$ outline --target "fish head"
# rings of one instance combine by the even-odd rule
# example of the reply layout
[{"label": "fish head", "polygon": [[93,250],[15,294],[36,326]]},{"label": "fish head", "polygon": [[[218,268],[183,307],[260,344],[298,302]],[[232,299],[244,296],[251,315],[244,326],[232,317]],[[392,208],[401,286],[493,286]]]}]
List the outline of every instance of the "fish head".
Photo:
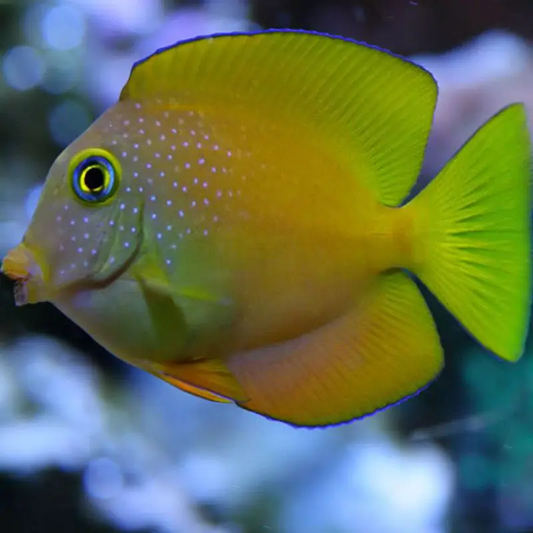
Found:
[{"label": "fish head", "polygon": [[49,170],[36,209],[20,244],[9,252],[2,262],[1,271],[16,282],[15,297],[17,305],[55,300],[70,292],[104,286],[120,276],[134,260],[141,247],[143,201],[142,196],[129,185],[134,170],[123,163],[118,155],[129,148],[123,135],[109,129],[109,125],[113,123],[112,108],[60,154]]}]

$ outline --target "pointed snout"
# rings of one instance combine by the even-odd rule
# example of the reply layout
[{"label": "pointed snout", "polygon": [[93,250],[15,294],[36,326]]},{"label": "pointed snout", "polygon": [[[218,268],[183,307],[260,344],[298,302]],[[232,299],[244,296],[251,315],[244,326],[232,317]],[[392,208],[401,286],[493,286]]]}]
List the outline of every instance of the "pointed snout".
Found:
[{"label": "pointed snout", "polygon": [[24,305],[28,303],[35,303],[44,299],[43,290],[43,276],[41,268],[34,255],[22,242],[21,244],[9,251],[3,260],[1,266],[0,271],[11,279],[16,282],[15,293],[16,305]]},{"label": "pointed snout", "polygon": [[2,262],[1,271],[11,279],[15,281],[22,281],[41,276],[42,274],[39,266],[30,250],[29,251],[23,243],[18,246],[10,250]]}]

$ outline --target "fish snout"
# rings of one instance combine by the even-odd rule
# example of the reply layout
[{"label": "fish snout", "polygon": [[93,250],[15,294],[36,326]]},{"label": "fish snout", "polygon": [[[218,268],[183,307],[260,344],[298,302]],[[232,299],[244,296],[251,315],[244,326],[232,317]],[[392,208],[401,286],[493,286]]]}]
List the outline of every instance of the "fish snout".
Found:
[{"label": "fish snout", "polygon": [[0,271],[12,280],[16,282],[15,291],[15,299],[17,305],[23,305],[27,303],[34,303],[44,299],[39,295],[42,293],[43,279],[42,270],[33,253],[22,243],[10,250],[3,260]]}]

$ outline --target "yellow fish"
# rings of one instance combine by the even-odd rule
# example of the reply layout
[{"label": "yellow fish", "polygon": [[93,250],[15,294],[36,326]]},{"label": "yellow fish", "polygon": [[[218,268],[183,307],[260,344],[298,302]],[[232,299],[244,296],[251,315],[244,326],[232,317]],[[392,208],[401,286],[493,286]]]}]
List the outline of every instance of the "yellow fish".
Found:
[{"label": "yellow fish", "polygon": [[437,84],[427,71],[385,51],[340,38],[308,32],[274,30],[250,34],[225,34],[182,42],[135,64],[118,101],[61,153],[48,174],[37,209],[21,244],[6,255],[1,270],[17,282],[16,303],[52,302],[110,352],[184,390],[210,400],[235,403],[241,407],[297,426],[326,426],[364,416],[417,393],[435,379],[443,365],[443,353],[432,316],[409,272],[420,279],[483,346],[506,361],[516,361],[522,354],[529,321],[530,297],[530,141],[524,106],[514,103],[489,120],[444,167],[438,176],[412,202],[405,201],[420,171],[437,100]]}]

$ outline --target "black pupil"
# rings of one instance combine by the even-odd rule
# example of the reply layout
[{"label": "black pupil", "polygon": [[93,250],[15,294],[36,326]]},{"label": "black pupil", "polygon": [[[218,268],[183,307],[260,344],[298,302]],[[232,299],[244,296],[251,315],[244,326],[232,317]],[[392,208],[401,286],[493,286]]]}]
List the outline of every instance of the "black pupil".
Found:
[{"label": "black pupil", "polygon": [[84,176],[85,186],[91,191],[95,191],[99,190],[103,188],[105,183],[105,178],[104,171],[101,167],[93,166],[86,171]]}]

